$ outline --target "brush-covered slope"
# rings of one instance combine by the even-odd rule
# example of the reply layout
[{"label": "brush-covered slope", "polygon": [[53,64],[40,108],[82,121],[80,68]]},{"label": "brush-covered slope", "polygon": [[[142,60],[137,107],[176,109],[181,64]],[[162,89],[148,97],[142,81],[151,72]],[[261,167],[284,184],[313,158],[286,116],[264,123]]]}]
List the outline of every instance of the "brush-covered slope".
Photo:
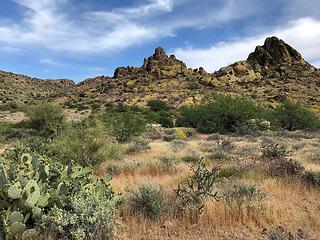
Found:
[{"label": "brush-covered slope", "polygon": [[45,80],[34,78],[29,77],[22,75],[16,74],[9,72],[0,71],[0,103],[4,104],[5,103],[13,102],[20,103],[26,103],[35,101],[40,100],[44,100],[57,99],[57,97],[64,95],[69,92],[73,89],[75,85],[73,81],[65,79],[55,80]]}]

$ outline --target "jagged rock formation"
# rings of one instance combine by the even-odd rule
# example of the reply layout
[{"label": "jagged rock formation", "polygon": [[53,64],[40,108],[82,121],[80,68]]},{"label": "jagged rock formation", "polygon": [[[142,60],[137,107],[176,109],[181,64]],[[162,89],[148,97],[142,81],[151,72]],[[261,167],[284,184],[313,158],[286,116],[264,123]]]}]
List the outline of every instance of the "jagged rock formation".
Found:
[{"label": "jagged rock formation", "polygon": [[265,68],[271,67],[280,64],[286,65],[295,64],[306,64],[305,60],[302,57],[300,53],[287,44],[282,40],[281,40],[276,37],[271,37],[266,39],[263,46],[257,46],[254,52],[250,54],[247,60],[251,65],[257,64]]}]

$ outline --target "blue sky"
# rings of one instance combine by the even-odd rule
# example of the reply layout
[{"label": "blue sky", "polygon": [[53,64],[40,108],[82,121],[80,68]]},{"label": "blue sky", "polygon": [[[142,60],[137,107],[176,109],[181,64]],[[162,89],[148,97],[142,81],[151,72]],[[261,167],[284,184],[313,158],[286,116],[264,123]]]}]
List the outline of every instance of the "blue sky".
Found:
[{"label": "blue sky", "polygon": [[119,66],[141,66],[143,58],[151,55],[155,47],[162,46],[170,53],[174,54],[180,59],[186,62],[188,66],[195,68],[201,66],[210,72],[214,71],[237,60],[245,59],[255,46],[262,43],[267,36],[276,35],[283,39],[301,52],[306,59],[316,66],[320,68],[320,0],[176,0],[17,0],[1,0],[0,7],[0,69],[42,78],[69,78],[78,82],[87,78],[99,75],[112,75],[115,68]]}]

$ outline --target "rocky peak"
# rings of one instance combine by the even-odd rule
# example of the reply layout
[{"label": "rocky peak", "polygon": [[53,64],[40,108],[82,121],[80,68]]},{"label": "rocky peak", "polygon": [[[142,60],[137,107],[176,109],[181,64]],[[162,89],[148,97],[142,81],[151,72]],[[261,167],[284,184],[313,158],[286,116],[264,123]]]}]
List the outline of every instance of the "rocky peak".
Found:
[{"label": "rocky peak", "polygon": [[160,47],[159,47],[155,49],[155,53],[153,54],[153,58],[156,60],[162,60],[168,58],[164,49]]},{"label": "rocky peak", "polygon": [[250,54],[247,60],[249,62],[252,64],[258,64],[263,67],[267,68],[271,66],[275,66],[281,64],[286,65],[290,65],[294,63],[305,64],[305,62],[300,53],[280,39],[276,37],[270,37],[265,40],[264,46],[257,46],[254,52]]}]

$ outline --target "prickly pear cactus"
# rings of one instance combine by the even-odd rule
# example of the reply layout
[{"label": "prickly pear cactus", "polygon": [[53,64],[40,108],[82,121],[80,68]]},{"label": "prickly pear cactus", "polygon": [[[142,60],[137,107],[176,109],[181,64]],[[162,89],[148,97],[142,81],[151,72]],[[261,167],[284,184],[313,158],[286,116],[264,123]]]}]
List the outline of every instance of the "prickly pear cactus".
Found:
[{"label": "prickly pear cactus", "polygon": [[70,200],[75,193],[85,189],[98,201],[100,199],[111,199],[114,195],[109,183],[112,178],[97,179],[92,177],[92,169],[73,166],[70,164],[67,166],[52,162],[48,159],[38,155],[20,154],[14,149],[8,149],[0,158],[0,206],[2,225],[0,221],[0,240],[2,235],[7,239],[33,239],[39,232],[35,229],[36,222],[41,220],[42,216],[47,213],[55,206],[66,210],[70,205]]}]

